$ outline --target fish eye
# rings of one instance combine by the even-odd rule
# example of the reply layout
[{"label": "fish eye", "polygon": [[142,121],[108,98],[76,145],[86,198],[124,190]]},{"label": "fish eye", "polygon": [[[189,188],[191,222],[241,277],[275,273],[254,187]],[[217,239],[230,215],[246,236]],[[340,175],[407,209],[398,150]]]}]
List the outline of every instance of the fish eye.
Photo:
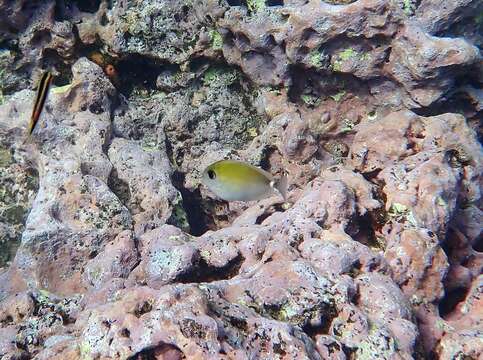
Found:
[{"label": "fish eye", "polygon": [[213,180],[214,179],[216,178],[216,172],[215,174],[214,170],[209,170],[208,173],[209,178]]}]

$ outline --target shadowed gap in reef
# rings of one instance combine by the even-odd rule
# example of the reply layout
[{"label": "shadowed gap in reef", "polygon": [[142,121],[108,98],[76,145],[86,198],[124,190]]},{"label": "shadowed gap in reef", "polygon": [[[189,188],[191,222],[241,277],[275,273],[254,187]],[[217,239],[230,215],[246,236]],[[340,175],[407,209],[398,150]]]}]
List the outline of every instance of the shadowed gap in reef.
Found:
[{"label": "shadowed gap in reef", "polygon": [[135,87],[139,87],[150,90],[157,90],[156,80],[162,71],[169,65],[154,58],[137,54],[132,54],[122,58],[117,62],[116,67],[119,74],[121,84],[119,89],[121,93],[128,97],[134,89]]},{"label": "shadowed gap in reef", "polygon": [[445,296],[440,302],[438,306],[440,315],[443,318],[452,313],[455,309],[458,304],[465,299],[469,289],[463,287],[459,287],[455,289],[446,292]]},{"label": "shadowed gap in reef", "polygon": [[[438,305],[439,313],[442,318],[444,318],[451,314],[462,301],[464,301],[469,291],[469,288],[462,285],[449,291],[445,285],[445,295]],[[459,244],[460,240],[454,237],[458,237],[455,228],[450,227],[447,232],[445,241],[440,245],[450,261],[450,265],[454,265],[453,262],[454,252],[458,252],[461,245]],[[465,263],[461,263],[462,266],[465,266]]]},{"label": "shadowed gap in reef", "polygon": [[205,233],[208,229],[206,215],[201,203],[202,199],[200,192],[198,189],[191,191],[185,188],[184,184],[185,180],[185,174],[176,170],[172,176],[172,182],[181,194],[182,198],[182,205],[186,213],[191,235],[199,236]]},{"label": "shadowed gap in reef", "polygon": [[192,283],[211,282],[230,279],[237,275],[245,259],[240,253],[235,258],[231,260],[224,266],[218,268],[208,264],[203,258],[200,258],[193,271],[190,271],[177,277],[176,281],[180,283]]},{"label": "shadowed gap in reef", "polygon": [[457,77],[452,90],[440,99],[429,106],[417,109],[412,109],[417,115],[426,117],[439,115],[447,113],[458,113],[463,115],[467,120],[468,124],[477,134],[479,141],[483,142],[483,122],[480,121],[483,117],[483,111],[478,109],[479,100],[475,99],[469,92],[473,88],[475,95],[482,85],[477,77],[472,75],[478,72],[475,67],[471,67],[462,75]]},{"label": "shadowed gap in reef", "polygon": [[174,345],[169,344],[165,343],[161,343],[158,345],[146,348],[129,357],[128,360],[145,360],[166,359],[170,358],[175,359],[186,359],[186,357],[180,349]]}]

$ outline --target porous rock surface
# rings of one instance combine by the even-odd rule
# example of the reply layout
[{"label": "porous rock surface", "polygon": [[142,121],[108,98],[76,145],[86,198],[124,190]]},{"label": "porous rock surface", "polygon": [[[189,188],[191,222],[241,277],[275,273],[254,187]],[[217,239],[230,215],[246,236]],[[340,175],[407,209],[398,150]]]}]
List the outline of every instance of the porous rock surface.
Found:
[{"label": "porous rock surface", "polygon": [[[0,230],[0,359],[478,359],[483,356],[481,198],[482,172],[481,121],[481,2],[468,0],[447,2],[438,0],[276,1],[18,1],[0,1]],[[225,203],[199,184],[203,167],[222,158],[244,159],[275,174],[289,171],[289,196],[286,202],[276,196],[252,203]],[[32,88],[44,68],[57,75],[32,139],[24,140],[34,95]]]}]

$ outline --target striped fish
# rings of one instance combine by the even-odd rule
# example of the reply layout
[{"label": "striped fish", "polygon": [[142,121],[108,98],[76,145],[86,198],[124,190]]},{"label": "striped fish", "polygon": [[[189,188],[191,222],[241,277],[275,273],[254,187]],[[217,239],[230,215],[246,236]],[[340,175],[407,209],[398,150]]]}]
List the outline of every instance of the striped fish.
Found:
[{"label": "striped fish", "polygon": [[38,86],[37,93],[32,113],[28,126],[27,131],[27,136],[30,137],[35,128],[48,95],[49,88],[52,82],[53,76],[50,72],[46,71],[42,76]]}]

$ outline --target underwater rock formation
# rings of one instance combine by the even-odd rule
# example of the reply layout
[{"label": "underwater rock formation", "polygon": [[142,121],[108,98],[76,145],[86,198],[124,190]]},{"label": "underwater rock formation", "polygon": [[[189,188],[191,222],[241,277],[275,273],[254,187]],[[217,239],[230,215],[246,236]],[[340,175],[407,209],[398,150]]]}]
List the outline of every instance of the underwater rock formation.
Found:
[{"label": "underwater rock formation", "polygon": [[[405,0],[167,1],[34,1],[0,1],[0,337],[0,359],[87,359],[476,359],[482,357],[481,296],[483,263],[481,189],[483,150],[480,142],[482,108],[481,3],[476,1]],[[251,203],[221,201],[199,183],[204,167],[224,157],[247,161],[278,176],[284,169],[289,175],[289,195],[286,203],[278,195]],[[47,68],[56,76],[39,121],[30,139],[24,139],[38,77]]]}]

